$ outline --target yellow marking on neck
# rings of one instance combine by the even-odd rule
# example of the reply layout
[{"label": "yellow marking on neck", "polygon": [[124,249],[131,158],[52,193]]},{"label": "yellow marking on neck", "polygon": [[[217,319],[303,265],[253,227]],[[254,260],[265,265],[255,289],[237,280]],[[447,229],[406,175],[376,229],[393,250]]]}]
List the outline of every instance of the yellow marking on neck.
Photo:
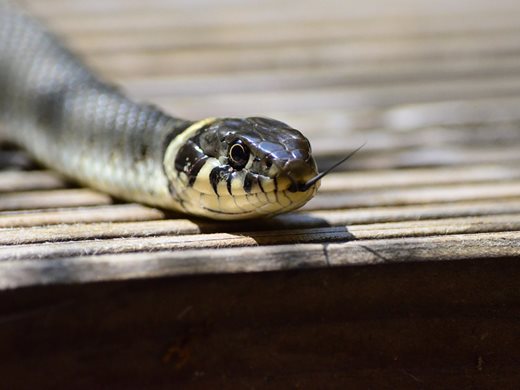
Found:
[{"label": "yellow marking on neck", "polygon": [[166,174],[168,178],[174,185],[178,185],[178,174],[175,169],[175,159],[179,150],[197,131],[206,126],[216,121],[217,118],[207,118],[194,123],[187,128],[180,134],[171,141],[166,150],[163,162],[164,167]]}]

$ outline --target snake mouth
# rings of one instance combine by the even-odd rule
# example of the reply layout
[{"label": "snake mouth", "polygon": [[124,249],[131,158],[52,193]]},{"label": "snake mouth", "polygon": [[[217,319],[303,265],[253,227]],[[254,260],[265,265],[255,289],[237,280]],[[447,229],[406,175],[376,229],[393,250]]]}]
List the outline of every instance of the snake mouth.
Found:
[{"label": "snake mouth", "polygon": [[216,219],[230,220],[260,217],[267,217],[296,209],[308,202],[316,193],[319,186],[318,181],[311,186],[304,188],[300,185],[299,190],[294,192],[295,183],[288,175],[269,177],[260,175],[250,184],[244,185],[244,180],[247,176],[235,177],[230,186],[224,177],[212,186],[206,178],[215,168],[209,164],[199,171],[199,178],[190,186],[185,186],[183,191],[178,194],[182,200],[184,208],[195,214],[203,216],[210,216]]},{"label": "snake mouth", "polygon": [[316,174],[313,176],[307,179],[307,181],[299,183],[290,176],[289,177],[291,180],[291,186],[289,187],[289,191],[294,192],[305,192],[313,186],[317,184],[323,177],[327,175],[340,165],[349,159],[362,148],[366,144],[364,143],[359,147],[336,163],[324,171]]},{"label": "snake mouth", "polygon": [[316,194],[319,184],[303,192],[293,192],[288,189],[253,194],[217,196],[205,193],[190,194],[190,201],[184,206],[190,209],[196,214],[204,216],[210,215],[212,218],[224,220],[231,220],[264,217],[269,217],[300,208],[310,200]]},{"label": "snake mouth", "polygon": [[316,163],[310,155],[305,159],[294,159],[282,162],[278,168],[279,170],[275,179],[280,183],[284,183],[283,189],[286,189],[291,192],[306,192],[315,184],[319,181],[319,178],[313,181],[318,175]]}]

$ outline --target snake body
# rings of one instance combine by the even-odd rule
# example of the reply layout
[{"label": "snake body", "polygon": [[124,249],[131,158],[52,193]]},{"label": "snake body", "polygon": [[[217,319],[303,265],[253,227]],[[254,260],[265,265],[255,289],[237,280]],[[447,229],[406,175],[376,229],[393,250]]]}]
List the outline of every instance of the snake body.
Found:
[{"label": "snake body", "polygon": [[2,137],[25,148],[40,162],[79,182],[123,199],[216,219],[241,219],[272,215],[298,208],[314,196],[319,186],[319,180],[311,181],[318,173],[309,142],[300,132],[281,122],[266,118],[211,118],[198,121],[189,121],[169,116],[153,105],[137,103],[127,97],[117,88],[101,80],[39,23],[5,0],[0,0],[0,116]]}]

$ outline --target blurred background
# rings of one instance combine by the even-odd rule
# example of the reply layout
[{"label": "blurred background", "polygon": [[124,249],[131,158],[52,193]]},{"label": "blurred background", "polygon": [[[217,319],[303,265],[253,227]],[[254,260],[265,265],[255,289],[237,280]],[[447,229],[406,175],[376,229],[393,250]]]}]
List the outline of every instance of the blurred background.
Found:
[{"label": "blurred background", "polygon": [[516,120],[520,119],[520,4],[513,0],[429,1],[425,0],[369,1],[224,0],[216,2],[207,0],[93,0],[89,1],[43,0],[26,1],[22,4],[42,19],[95,69],[108,80],[117,83],[139,100],[152,101],[177,116],[193,119],[215,116],[264,115],[286,121],[309,136],[322,165],[367,141],[366,147],[350,164],[350,168],[376,168],[483,163],[519,160],[520,137]]}]

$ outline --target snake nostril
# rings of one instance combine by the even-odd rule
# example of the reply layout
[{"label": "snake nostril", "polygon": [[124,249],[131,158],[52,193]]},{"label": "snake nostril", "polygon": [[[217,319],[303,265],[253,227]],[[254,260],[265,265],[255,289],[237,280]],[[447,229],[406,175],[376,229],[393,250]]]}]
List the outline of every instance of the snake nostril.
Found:
[{"label": "snake nostril", "polygon": [[273,163],[272,159],[268,157],[266,157],[264,161],[265,168],[268,170],[272,167]]}]

